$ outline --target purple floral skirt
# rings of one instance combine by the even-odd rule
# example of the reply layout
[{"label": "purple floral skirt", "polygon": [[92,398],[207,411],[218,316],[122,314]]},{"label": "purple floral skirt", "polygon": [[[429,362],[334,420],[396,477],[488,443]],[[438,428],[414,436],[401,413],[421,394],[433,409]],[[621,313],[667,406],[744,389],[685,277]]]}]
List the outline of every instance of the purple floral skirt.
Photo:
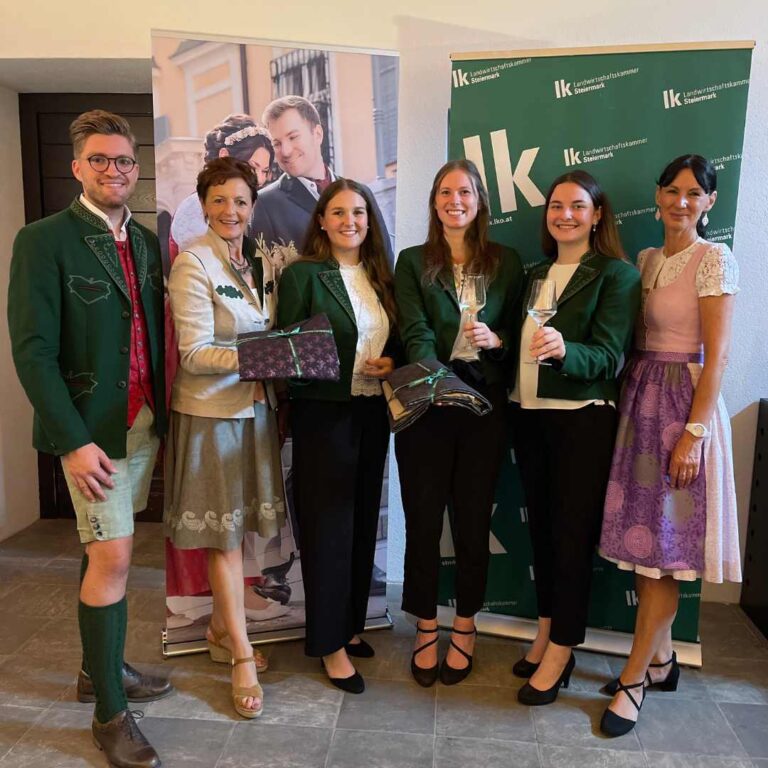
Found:
[{"label": "purple floral skirt", "polygon": [[694,389],[687,363],[702,363],[701,354],[662,352],[635,352],[630,360],[624,379],[620,403],[618,432],[606,496],[599,553],[609,559],[662,570],[703,571],[705,562],[706,502],[706,477],[703,452],[698,477],[685,489],[670,488],[668,471],[671,453],[682,433],[689,416]]}]

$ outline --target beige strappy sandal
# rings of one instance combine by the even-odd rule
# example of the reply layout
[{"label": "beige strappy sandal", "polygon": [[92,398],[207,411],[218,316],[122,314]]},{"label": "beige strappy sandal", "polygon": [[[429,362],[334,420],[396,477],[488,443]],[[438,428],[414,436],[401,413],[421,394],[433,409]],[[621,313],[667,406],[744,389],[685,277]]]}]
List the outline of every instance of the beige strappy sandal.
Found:
[{"label": "beige strappy sandal", "polygon": [[[206,639],[209,654],[212,661],[218,663],[231,664],[232,656],[230,649],[223,645],[222,641],[228,637],[228,633],[224,632],[220,633],[209,623]],[[268,668],[268,661],[261,651],[254,649],[253,655],[258,673],[265,672]]]},{"label": "beige strappy sandal", "polygon": [[[238,714],[247,719],[253,719],[262,715],[263,711],[263,689],[257,682],[255,685],[246,687],[232,685],[232,695],[233,705]],[[248,698],[249,697],[260,700],[260,704],[258,709],[248,709],[238,704],[238,699]],[[254,655],[246,658],[232,659],[231,663],[233,670],[236,665],[253,662],[255,664]]]}]

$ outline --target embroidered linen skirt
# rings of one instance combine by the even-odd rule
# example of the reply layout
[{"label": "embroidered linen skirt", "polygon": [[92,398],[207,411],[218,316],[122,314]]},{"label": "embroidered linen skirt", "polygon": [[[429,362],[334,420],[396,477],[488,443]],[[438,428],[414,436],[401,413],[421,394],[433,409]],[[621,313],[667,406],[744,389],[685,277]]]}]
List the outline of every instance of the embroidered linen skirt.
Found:
[{"label": "embroidered linen skirt", "polygon": [[285,521],[285,508],[276,414],[262,403],[254,403],[254,418],[226,419],[210,418],[172,412],[169,438],[166,444],[165,465],[165,504],[164,517],[166,533],[177,549],[211,548],[225,550],[241,546],[244,531],[253,531],[264,538],[276,536]]}]

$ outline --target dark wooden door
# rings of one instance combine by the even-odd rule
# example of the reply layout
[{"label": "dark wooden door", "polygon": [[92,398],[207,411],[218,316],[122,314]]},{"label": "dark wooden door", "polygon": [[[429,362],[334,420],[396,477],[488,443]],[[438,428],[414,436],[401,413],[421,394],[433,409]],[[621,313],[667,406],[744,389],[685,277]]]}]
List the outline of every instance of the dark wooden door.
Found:
[{"label": "dark wooden door", "polygon": [[[71,172],[72,152],[68,134],[69,125],[78,114],[91,109],[100,108],[121,114],[128,119],[139,143],[140,175],[136,190],[129,204],[134,217],[152,230],[156,230],[154,135],[151,94],[19,94],[25,211],[26,222],[30,223],[68,207],[74,197],[80,193],[81,187]],[[47,454],[38,453],[38,464],[41,518],[75,517],[59,460]],[[157,463],[148,508],[136,519],[154,521],[162,520],[162,486],[161,463]]]}]

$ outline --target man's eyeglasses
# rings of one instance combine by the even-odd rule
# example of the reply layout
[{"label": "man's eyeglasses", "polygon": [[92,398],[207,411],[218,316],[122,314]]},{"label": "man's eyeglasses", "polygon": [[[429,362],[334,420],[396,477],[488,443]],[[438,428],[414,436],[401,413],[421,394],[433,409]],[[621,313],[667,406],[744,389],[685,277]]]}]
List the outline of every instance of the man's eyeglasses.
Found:
[{"label": "man's eyeglasses", "polygon": [[97,172],[105,172],[108,170],[110,163],[114,163],[116,170],[121,173],[126,174],[131,172],[137,164],[136,160],[127,156],[109,157],[98,154],[88,156],[87,160],[91,168]]}]

